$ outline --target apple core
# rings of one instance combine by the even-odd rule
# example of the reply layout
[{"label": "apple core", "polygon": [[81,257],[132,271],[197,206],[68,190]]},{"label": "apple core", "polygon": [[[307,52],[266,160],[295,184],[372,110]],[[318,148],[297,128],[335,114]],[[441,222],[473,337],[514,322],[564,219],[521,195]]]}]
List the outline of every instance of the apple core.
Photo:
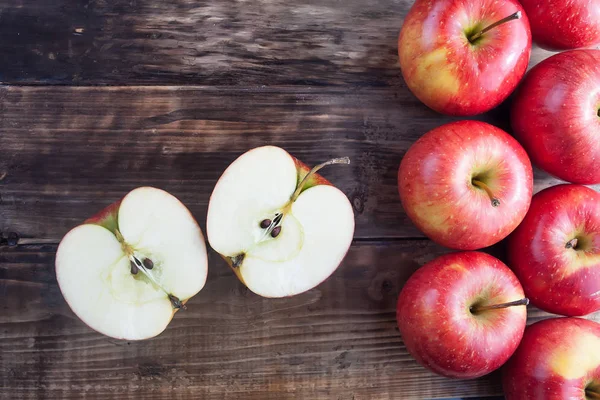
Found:
[{"label": "apple core", "polygon": [[[280,209],[275,212],[272,219],[268,218],[263,219],[258,226],[265,231],[256,243],[257,246],[266,241],[272,239],[276,239],[282,232],[283,221],[286,216],[292,214],[291,208],[292,204],[296,201],[310,180],[318,171],[326,166],[337,164],[350,164],[350,159],[346,157],[329,160],[316,166],[311,169],[297,186],[288,203]],[[231,265],[235,268],[239,267],[245,258],[245,251],[232,257],[231,258]],[[297,243],[297,247],[301,247],[300,239]],[[254,250],[252,246],[247,252]],[[297,238],[301,239],[299,234]]]}]

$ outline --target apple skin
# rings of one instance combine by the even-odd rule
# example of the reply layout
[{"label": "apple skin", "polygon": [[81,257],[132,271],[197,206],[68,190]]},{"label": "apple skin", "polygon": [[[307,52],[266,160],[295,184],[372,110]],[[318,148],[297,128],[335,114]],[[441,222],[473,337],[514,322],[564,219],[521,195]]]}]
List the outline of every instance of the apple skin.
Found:
[{"label": "apple skin", "polygon": [[589,320],[574,318],[554,318],[538,322],[526,328],[522,341],[516,352],[506,365],[503,372],[503,387],[507,400],[530,400],[534,399],[555,400],[592,399],[585,395],[586,384],[588,389],[600,394],[600,324]]},{"label": "apple skin", "polygon": [[[582,316],[600,310],[600,231],[600,194],[585,186],[566,184],[545,189],[534,196],[529,211],[521,224],[510,237],[508,247],[509,264],[520,280],[528,297],[534,305],[546,311],[557,314],[571,316]],[[578,238],[578,245],[574,248],[567,248],[566,244],[574,238]]]},{"label": "apple skin", "polygon": [[[404,79],[410,89],[421,101],[434,110],[447,115],[470,116],[485,112],[499,105],[515,88],[525,73],[531,53],[531,35],[528,20],[522,7],[516,0],[495,1],[479,0],[417,0],[406,17],[398,41],[400,65]],[[467,33],[482,29],[518,11],[522,12],[521,19],[508,22],[494,28],[483,35],[477,43],[471,44],[467,38]]]},{"label": "apple skin", "polygon": [[117,201],[106,207],[96,214],[83,222],[86,223],[93,224],[102,226],[114,233],[118,230],[118,213],[122,199]]},{"label": "apple skin", "polygon": [[475,378],[490,373],[504,364],[517,348],[525,328],[527,315],[526,306],[517,306],[500,309],[484,311],[477,315],[470,312],[470,305],[494,305],[524,299],[522,286],[510,269],[496,258],[482,252],[461,252],[442,256],[424,265],[411,276],[401,292],[398,300],[397,317],[399,329],[407,349],[420,364],[441,375],[456,378]]},{"label": "apple skin", "polygon": [[[421,137],[406,153],[401,163],[398,174],[399,194],[405,211],[414,224],[431,239],[446,247],[463,250],[475,250],[493,245],[508,236],[523,219],[529,207],[533,189],[533,177],[531,164],[525,151],[513,137],[493,126],[479,121],[459,121],[438,127]],[[475,177],[489,186],[500,201],[499,207],[493,207],[486,192],[470,183]]]},{"label": "apple skin", "polygon": [[565,181],[582,184],[600,184],[600,170],[597,166],[597,162],[600,158],[600,120],[599,116],[600,100],[600,50],[574,50],[555,55],[543,61],[532,69],[527,75],[519,89],[512,107],[511,120],[515,136],[525,148],[534,163],[549,173]]},{"label": "apple skin", "polygon": [[540,46],[550,50],[566,50],[593,46],[600,43],[600,7],[597,0],[519,0],[529,18],[533,39]]}]

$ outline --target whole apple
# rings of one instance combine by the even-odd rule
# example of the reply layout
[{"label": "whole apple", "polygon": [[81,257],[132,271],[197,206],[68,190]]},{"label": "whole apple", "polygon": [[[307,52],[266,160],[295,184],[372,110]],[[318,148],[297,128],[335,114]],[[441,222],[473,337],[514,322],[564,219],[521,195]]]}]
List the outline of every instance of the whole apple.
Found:
[{"label": "whole apple", "polygon": [[564,184],[545,189],[534,196],[529,210],[523,221],[510,238],[508,247],[509,263],[522,283],[526,293],[534,305],[548,312],[570,316],[581,316],[600,310],[600,194],[586,186]]},{"label": "whole apple", "polygon": [[536,43],[545,48],[553,50],[566,50],[592,46],[600,43],[600,5],[597,0],[519,0],[529,17],[533,39]]},{"label": "whole apple", "polygon": [[490,373],[504,364],[517,348],[525,329],[527,313],[525,306],[528,302],[519,281],[509,268],[496,258],[482,252],[462,252],[442,256],[426,264],[411,276],[401,292],[398,300],[397,313],[398,326],[407,350],[424,366],[441,375],[457,378],[474,378]]},{"label": "whole apple", "polygon": [[399,56],[402,73],[409,88],[423,103],[440,113],[465,116],[483,113],[499,105],[515,88],[525,73],[529,61],[531,49],[531,35],[528,20],[520,4],[515,0],[494,1],[482,0],[417,0],[406,17],[399,38]]},{"label": "whole apple", "polygon": [[534,399],[555,400],[589,400],[600,399],[600,324],[587,320],[575,318],[555,318],[541,321],[527,327],[521,343],[513,356],[506,365],[503,372],[503,387],[507,400],[530,400]]},{"label": "whole apple", "polygon": [[529,207],[533,188],[532,168],[526,152],[515,139],[500,129],[486,123],[475,121],[460,121],[441,126],[427,133],[410,147],[400,165],[398,176],[399,194],[406,213],[419,229],[436,242],[450,248],[465,250],[475,250],[495,244],[511,233],[523,219]]},{"label": "whole apple", "polygon": [[541,62],[528,73],[519,90],[513,105],[511,117],[515,135],[525,148],[534,163],[554,176],[573,183],[588,184],[600,183],[600,169],[597,164],[600,157],[600,50],[574,50],[555,55]]}]

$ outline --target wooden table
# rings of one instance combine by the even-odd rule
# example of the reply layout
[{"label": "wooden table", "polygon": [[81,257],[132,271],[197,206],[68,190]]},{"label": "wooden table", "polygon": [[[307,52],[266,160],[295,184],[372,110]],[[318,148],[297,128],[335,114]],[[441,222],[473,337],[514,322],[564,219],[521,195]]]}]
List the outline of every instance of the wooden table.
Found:
[{"label": "wooden table", "polygon": [[[400,288],[415,269],[447,250],[430,242],[408,221],[397,196],[396,171],[406,149],[424,132],[451,120],[429,110],[411,95],[401,77],[397,60],[397,35],[411,0],[0,0],[0,79],[5,83],[0,88],[0,308],[0,398],[7,399],[408,399],[491,396],[502,393],[497,374],[471,381],[444,380],[420,367],[405,350],[395,323],[395,304]],[[204,229],[208,198],[223,169],[243,151],[268,143],[281,146],[311,165],[335,156],[351,156],[351,167],[332,168],[323,173],[349,196],[356,212],[356,239],[345,261],[332,277],[312,291],[289,299],[263,299],[246,290],[212,250],[208,284],[157,338],[141,342],[116,341],[93,332],[74,316],[58,291],[54,270],[54,256],[59,239],[72,227],[137,186],[152,185],[171,191],[189,207]],[[479,118],[508,129],[508,106],[504,106]],[[536,190],[557,183],[542,172],[536,172]],[[548,316],[530,307],[531,322]],[[533,64],[549,54],[535,49]]]}]

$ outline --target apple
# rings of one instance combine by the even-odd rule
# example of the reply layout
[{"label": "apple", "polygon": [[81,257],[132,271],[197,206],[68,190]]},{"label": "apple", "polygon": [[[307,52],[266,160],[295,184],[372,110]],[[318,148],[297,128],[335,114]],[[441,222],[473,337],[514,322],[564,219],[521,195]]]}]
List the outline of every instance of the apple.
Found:
[{"label": "apple", "polygon": [[574,50],[555,55],[543,61],[531,70],[523,81],[513,104],[511,118],[514,134],[528,152],[533,162],[554,176],[573,183],[586,184],[600,184],[600,169],[596,166],[600,157],[600,50]]},{"label": "apple", "polygon": [[250,150],[239,157],[229,166],[217,182],[210,199],[207,220],[207,237],[212,248],[222,256],[238,277],[252,292],[265,297],[282,297],[295,295],[313,288],[323,281],[335,271],[350,247],[354,231],[354,212],[348,199],[342,192],[316,173],[324,166],[334,164],[349,164],[348,158],[334,159],[310,169],[281,148],[272,146],[265,146]]},{"label": "apple", "polygon": [[529,211],[521,224],[510,237],[508,247],[509,264],[521,281],[527,295],[534,305],[548,312],[570,316],[582,316],[600,310],[600,193],[581,185],[564,184],[545,189],[534,196]]},{"label": "apple", "polygon": [[74,313],[91,328],[101,333],[118,339],[139,340],[156,336],[166,328],[176,311],[184,307],[186,301],[203,289],[207,276],[207,254],[203,235],[197,223],[186,207],[174,196],[158,188],[142,187],[130,192],[123,198],[70,231],[61,241],[56,254],[56,276],[62,294]]},{"label": "apple", "polygon": [[530,204],[533,187],[532,167],[526,153],[516,140],[503,131],[486,123],[475,121],[460,121],[441,126],[427,133],[409,148],[401,163],[398,174],[399,193],[405,211],[418,228],[434,241],[447,247],[462,250],[475,250],[495,244],[512,232],[523,219]]},{"label": "apple", "polygon": [[541,321],[527,327],[521,343],[513,356],[506,365],[503,372],[503,387],[507,400],[530,400],[534,399],[555,400],[587,400],[600,399],[600,324],[589,320],[574,318],[554,318]]},{"label": "apple", "polygon": [[441,256],[423,266],[412,275],[403,288],[398,299],[397,312],[398,326],[407,350],[420,364],[441,375],[456,378],[474,378],[490,373],[504,364],[517,348],[525,328],[527,315],[526,306],[528,301],[519,282],[510,269],[499,260],[487,254],[479,252],[461,252]]},{"label": "apple", "polygon": [[600,5],[597,0],[519,0],[529,17],[533,39],[538,45],[551,50],[566,50],[592,46],[600,44]]},{"label": "apple", "polygon": [[515,88],[527,69],[531,51],[531,35],[528,20],[520,4],[515,0],[492,1],[484,0],[416,0],[405,19],[398,40],[400,66],[404,79],[409,88],[421,101],[434,110],[444,114],[465,116],[480,114],[498,106]]}]

